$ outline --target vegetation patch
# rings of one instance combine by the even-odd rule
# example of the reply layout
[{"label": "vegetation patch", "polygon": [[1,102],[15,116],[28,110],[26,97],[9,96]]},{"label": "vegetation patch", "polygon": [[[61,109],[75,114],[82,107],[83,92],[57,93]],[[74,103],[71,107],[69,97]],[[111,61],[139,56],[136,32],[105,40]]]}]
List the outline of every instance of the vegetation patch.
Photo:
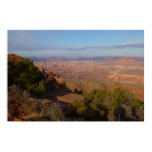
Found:
[{"label": "vegetation patch", "polygon": [[18,85],[21,89],[26,90],[32,94],[36,96],[40,96],[44,95],[46,88],[44,82],[45,84],[45,78],[43,74],[33,63],[33,62],[28,59],[24,58],[15,63],[10,65],[8,69],[8,85],[10,86],[14,84]]}]

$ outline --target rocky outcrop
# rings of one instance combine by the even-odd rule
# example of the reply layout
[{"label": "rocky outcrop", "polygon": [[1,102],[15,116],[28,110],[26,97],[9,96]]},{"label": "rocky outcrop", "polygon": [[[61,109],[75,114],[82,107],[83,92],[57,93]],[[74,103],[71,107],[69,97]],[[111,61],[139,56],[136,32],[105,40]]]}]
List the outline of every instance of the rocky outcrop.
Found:
[{"label": "rocky outcrop", "polygon": [[58,75],[57,74],[56,72],[45,72],[44,74],[46,78],[46,83],[48,84],[52,84],[56,82],[56,84],[60,86],[60,87],[64,87],[66,84],[65,85],[65,80]]},{"label": "rocky outcrop", "polygon": [[17,62],[23,59],[21,58],[23,57],[18,56],[14,54],[9,54],[8,57],[8,66],[12,66],[13,65]]}]

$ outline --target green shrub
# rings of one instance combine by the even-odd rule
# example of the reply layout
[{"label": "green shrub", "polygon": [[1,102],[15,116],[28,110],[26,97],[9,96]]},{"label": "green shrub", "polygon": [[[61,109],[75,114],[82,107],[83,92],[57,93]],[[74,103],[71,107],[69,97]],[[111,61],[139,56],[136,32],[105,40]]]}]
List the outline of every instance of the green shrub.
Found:
[{"label": "green shrub", "polygon": [[90,121],[97,120],[95,121],[101,120],[105,120],[106,110],[105,106],[100,104],[100,97],[98,102],[97,100],[97,97],[100,93],[99,94],[100,90],[92,90],[90,94],[86,94],[84,98],[85,99],[81,101],[75,100],[73,101],[71,109],[70,109],[73,116],[75,114],[76,117],[75,120],[81,120]]},{"label": "green shrub", "polygon": [[137,99],[135,99],[130,102],[130,106],[134,108],[139,107],[142,105],[141,101]]},{"label": "green shrub", "polygon": [[44,84],[45,80],[43,73],[33,64],[33,62],[28,59],[24,58],[14,64],[15,65],[9,66],[8,73],[8,85],[11,86],[12,84],[16,84],[17,85],[22,89],[24,90],[24,89],[28,91],[32,94],[36,96],[40,96],[44,95],[46,89]]},{"label": "green shrub", "polygon": [[73,101],[71,109],[72,113],[76,115],[78,120],[81,118],[81,120],[102,120],[121,121],[126,121],[139,120],[143,120],[144,112],[144,110],[142,102],[134,97],[129,91],[121,88],[116,88],[113,92],[106,90],[99,90],[95,89],[90,92],[90,93],[85,95],[84,100],[80,101],[75,100]]}]

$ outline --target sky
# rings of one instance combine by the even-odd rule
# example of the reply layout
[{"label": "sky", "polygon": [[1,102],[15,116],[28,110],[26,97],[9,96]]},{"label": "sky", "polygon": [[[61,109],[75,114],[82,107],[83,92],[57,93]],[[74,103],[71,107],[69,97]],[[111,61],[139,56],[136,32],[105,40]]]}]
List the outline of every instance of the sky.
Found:
[{"label": "sky", "polygon": [[21,56],[28,56],[43,57],[54,56],[77,57],[83,57],[88,56],[86,57],[109,56],[119,56],[140,57],[144,57],[144,30],[8,30],[8,53],[14,53]]}]

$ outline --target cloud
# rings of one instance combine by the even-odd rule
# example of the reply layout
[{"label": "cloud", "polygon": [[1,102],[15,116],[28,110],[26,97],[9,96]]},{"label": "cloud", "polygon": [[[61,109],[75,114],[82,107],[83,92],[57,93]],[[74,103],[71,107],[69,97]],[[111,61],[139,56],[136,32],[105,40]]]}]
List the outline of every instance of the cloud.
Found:
[{"label": "cloud", "polygon": [[131,43],[125,44],[115,45],[111,45],[105,46],[107,45],[95,46],[90,46],[82,47],[64,48],[64,50],[71,51],[83,51],[93,49],[108,50],[122,49],[133,48],[144,48],[144,42],[140,42],[136,43]]},{"label": "cloud", "polygon": [[97,50],[111,50],[122,49],[126,49],[130,48],[131,49],[144,48],[144,42],[132,43],[125,44],[113,45],[107,45],[93,46],[77,47],[65,47],[49,46],[43,45],[39,43],[33,42],[27,41],[29,42],[23,41],[8,41],[8,49],[11,50],[28,51],[36,51],[41,50],[46,51],[50,50],[51,51],[56,51],[58,50],[63,51],[61,50],[66,51],[84,51],[96,49]]}]

